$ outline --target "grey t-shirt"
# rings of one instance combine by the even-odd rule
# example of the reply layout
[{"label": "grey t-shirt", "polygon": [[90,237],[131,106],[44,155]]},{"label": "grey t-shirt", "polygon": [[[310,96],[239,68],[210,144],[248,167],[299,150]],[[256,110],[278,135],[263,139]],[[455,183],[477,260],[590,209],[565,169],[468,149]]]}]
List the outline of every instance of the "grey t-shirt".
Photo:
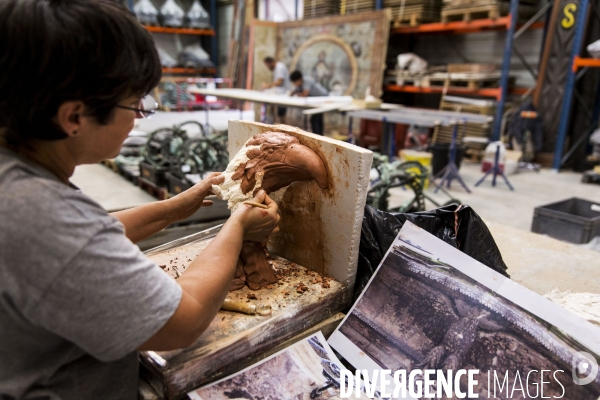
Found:
[{"label": "grey t-shirt", "polygon": [[328,92],[322,85],[315,81],[313,77],[309,76],[303,76],[302,81],[303,79],[302,90],[304,91],[309,90],[308,97],[319,96],[328,96]]},{"label": "grey t-shirt", "polygon": [[147,258],[125,236],[122,224],[89,198],[61,182],[50,172],[4,148],[0,147],[0,399],[137,399],[138,360],[136,349],[161,328],[176,311],[181,297],[181,287]]},{"label": "grey t-shirt", "polygon": [[291,87],[290,76],[289,71],[285,64],[281,62],[277,62],[275,66],[273,77],[274,82],[280,79],[284,80],[283,81],[283,85],[281,87],[287,91],[289,91]]}]

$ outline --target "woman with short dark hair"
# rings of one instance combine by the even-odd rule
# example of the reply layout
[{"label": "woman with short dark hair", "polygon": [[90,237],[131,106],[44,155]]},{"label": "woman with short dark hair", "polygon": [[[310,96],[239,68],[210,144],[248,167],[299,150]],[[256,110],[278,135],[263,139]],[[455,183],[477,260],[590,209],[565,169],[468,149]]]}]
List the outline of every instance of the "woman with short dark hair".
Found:
[{"label": "woman with short dark hair", "polygon": [[218,235],[176,282],[146,257],[133,244],[194,213],[203,203],[213,184],[223,181],[216,173],[178,196],[111,215],[68,183],[76,166],[116,157],[135,120],[153,112],[153,102],[146,96],[160,81],[161,65],[151,36],[125,7],[113,0],[0,0],[0,361],[0,399],[136,399],[137,393],[138,350],[166,350],[189,346],[207,328],[221,306],[231,282],[243,240],[264,241],[278,224],[277,207],[262,191],[253,201],[267,203],[268,210],[242,206],[232,215]]}]

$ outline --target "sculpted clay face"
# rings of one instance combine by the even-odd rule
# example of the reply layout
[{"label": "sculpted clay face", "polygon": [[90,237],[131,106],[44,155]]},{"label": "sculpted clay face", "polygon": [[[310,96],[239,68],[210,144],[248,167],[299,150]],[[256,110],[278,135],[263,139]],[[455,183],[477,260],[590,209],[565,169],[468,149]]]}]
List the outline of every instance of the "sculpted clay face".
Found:
[{"label": "sculpted clay face", "polygon": [[[244,201],[253,197],[258,190],[263,189],[276,201],[280,200],[286,188],[293,182],[314,180],[320,188],[324,189],[328,188],[328,179],[326,167],[320,156],[307,146],[301,144],[297,138],[289,134],[278,132],[267,132],[262,134],[258,134],[249,139],[244,146],[231,161],[224,173],[225,181],[220,185],[213,186],[213,192],[220,198],[228,201],[228,207],[233,210]],[[267,260],[263,245],[259,243],[245,242],[243,246],[234,281],[230,290],[240,289],[246,283],[250,289],[256,290],[276,282],[277,278]]]}]

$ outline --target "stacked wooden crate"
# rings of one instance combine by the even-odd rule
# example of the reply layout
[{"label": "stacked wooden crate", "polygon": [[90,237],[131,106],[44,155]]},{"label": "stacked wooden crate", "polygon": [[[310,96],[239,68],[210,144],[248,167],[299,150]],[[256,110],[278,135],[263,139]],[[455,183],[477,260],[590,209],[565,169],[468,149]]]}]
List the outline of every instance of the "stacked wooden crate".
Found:
[{"label": "stacked wooden crate", "polygon": [[[458,142],[463,144],[466,148],[466,155],[472,158],[478,159],[482,156],[491,134],[492,120],[488,123],[477,123],[469,122],[463,125],[459,125],[457,134],[458,138]],[[495,101],[491,100],[482,100],[451,96],[443,96],[440,105],[440,110],[470,113],[485,115],[494,116],[495,112]],[[432,139],[432,144],[450,144],[454,127],[448,127],[440,126],[436,130]]]},{"label": "stacked wooden crate", "polygon": [[383,8],[390,8],[392,12],[392,20],[395,27],[398,27],[407,24],[411,26],[416,26],[422,23],[432,22],[436,22],[440,20],[440,14],[442,6],[442,0],[383,0]]},{"label": "stacked wooden crate", "polygon": [[315,18],[339,14],[339,0],[305,0],[304,2],[303,11],[304,9],[303,19]]},{"label": "stacked wooden crate", "polygon": [[[449,87],[455,88],[457,87],[474,90],[486,88],[498,88],[501,80],[501,74],[496,64],[449,64],[446,66],[437,66],[429,67],[426,71],[414,72],[403,70],[396,70],[395,81],[398,86],[408,85],[412,86],[425,88],[438,87],[438,88]],[[513,87],[516,79],[514,76],[509,76],[508,83],[508,88]]]},{"label": "stacked wooden crate", "polygon": [[340,0],[340,14],[343,15],[354,14],[367,11],[371,11],[375,9],[375,0]]},{"label": "stacked wooden crate", "polygon": [[[444,23],[452,21],[463,21],[467,22],[476,19],[482,19],[486,18],[495,19],[503,16],[508,15],[510,7],[510,0],[443,0],[443,4],[441,14],[441,21]],[[526,18],[534,14],[537,7],[537,1],[533,0],[519,1],[519,18]]]}]

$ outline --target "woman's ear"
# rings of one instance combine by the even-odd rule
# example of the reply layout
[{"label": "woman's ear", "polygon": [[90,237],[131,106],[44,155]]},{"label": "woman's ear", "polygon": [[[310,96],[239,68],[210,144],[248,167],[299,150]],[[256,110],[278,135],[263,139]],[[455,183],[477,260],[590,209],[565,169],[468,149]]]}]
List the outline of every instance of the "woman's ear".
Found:
[{"label": "woman's ear", "polygon": [[70,137],[77,136],[80,130],[83,115],[85,108],[83,101],[65,101],[59,107],[56,116],[54,117],[54,121],[61,129],[64,132]]}]

